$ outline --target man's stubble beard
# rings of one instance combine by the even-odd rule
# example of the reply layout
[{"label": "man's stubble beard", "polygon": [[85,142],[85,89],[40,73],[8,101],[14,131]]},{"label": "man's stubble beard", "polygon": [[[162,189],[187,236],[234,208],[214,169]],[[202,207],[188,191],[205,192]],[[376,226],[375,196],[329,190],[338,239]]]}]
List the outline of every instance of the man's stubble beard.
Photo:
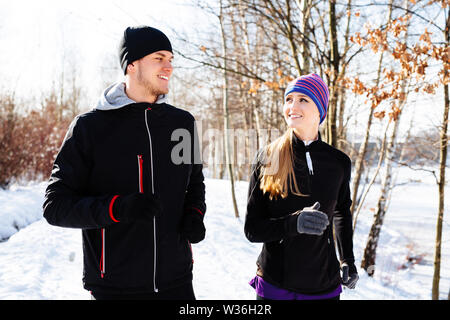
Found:
[{"label": "man's stubble beard", "polygon": [[147,95],[150,96],[155,96],[157,100],[159,96],[168,93],[168,90],[162,90],[154,87],[151,83],[151,82],[146,79],[145,78],[142,73],[140,69],[139,69],[137,73],[137,79],[146,92]]}]

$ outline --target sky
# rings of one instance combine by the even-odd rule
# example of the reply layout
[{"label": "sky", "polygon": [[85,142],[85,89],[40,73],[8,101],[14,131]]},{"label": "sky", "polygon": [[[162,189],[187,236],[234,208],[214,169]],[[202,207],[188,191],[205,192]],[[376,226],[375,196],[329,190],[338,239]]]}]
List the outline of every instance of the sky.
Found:
[{"label": "sky", "polygon": [[39,99],[42,91],[48,90],[54,86],[58,87],[63,73],[66,79],[70,79],[76,69],[79,82],[83,80],[83,86],[89,88],[89,96],[102,90],[111,79],[121,79],[117,55],[117,47],[124,30],[127,26],[144,24],[156,27],[173,39],[173,30],[181,32],[203,19],[202,13],[189,5],[190,1],[172,0],[157,1],[153,0],[106,1],[102,0],[88,1],[84,0],[54,1],[27,1],[23,0],[13,1],[0,0],[0,40],[2,44],[0,52],[0,89],[15,92],[17,96],[27,99],[34,97]]}]

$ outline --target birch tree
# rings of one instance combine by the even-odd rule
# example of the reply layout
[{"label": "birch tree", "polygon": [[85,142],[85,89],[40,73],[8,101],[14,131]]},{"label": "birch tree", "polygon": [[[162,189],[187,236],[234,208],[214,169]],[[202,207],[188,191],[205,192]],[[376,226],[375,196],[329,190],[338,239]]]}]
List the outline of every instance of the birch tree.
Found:
[{"label": "birch tree", "polygon": [[[375,108],[370,107],[369,111],[364,137],[359,149],[355,163],[354,176],[352,183],[352,200],[351,211],[352,216],[359,202],[357,197],[359,189],[360,182],[364,169],[364,160],[366,156],[373,120],[373,116]],[[382,73],[383,61],[385,53],[383,49],[383,51],[381,51],[379,56],[376,76],[375,81],[375,87],[379,87],[378,86],[381,80]],[[389,0],[388,11],[386,19],[386,24],[390,22],[392,18],[392,8],[393,0]]]}]

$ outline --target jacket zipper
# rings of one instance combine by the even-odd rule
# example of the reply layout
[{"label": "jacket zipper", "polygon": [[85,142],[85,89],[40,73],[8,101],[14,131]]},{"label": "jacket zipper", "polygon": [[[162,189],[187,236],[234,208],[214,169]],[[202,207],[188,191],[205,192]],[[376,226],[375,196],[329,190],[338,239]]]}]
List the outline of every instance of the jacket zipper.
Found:
[{"label": "jacket zipper", "polygon": [[101,278],[104,278],[105,272],[105,228],[102,228],[101,230],[101,234],[102,244],[101,249],[100,268],[100,272]]},{"label": "jacket zipper", "polygon": [[310,142],[304,142],[305,144],[305,157],[308,169],[307,180],[308,188],[308,192],[311,193],[312,191],[311,179],[314,174],[312,162],[310,154],[310,148],[309,146]]},{"label": "jacket zipper", "polygon": [[[150,131],[148,124],[148,120],[147,113],[148,110],[151,110],[151,108],[147,108],[145,111],[145,121],[149,142],[150,148],[149,146],[150,152],[151,184],[151,191],[153,195],[154,193],[154,185],[153,166],[153,160],[152,145],[152,141]],[[153,217],[153,233],[154,237],[153,241],[154,245],[154,269],[153,276],[154,292],[158,292],[158,289],[156,285],[156,274],[157,258],[156,227],[156,217]]]},{"label": "jacket zipper", "polygon": [[309,146],[312,141],[306,141],[305,144],[305,155],[308,168],[309,172],[310,175],[314,175],[313,167],[311,158],[310,153],[310,146]]},{"label": "jacket zipper", "polygon": [[[101,228],[101,235],[102,243],[101,247],[100,268],[101,278],[104,278],[106,268],[105,267],[105,243],[106,245],[105,236],[105,228]],[[143,187],[143,159],[142,155],[137,155],[138,163],[138,174],[139,180],[138,182],[139,192],[142,193],[144,192]],[[147,111],[145,114],[146,126],[150,144],[151,169],[152,194],[154,194],[153,168],[153,163],[152,148],[151,137],[149,129],[147,122]],[[153,277],[154,287],[154,291],[158,292],[156,285],[156,220],[154,216],[153,220],[154,224],[154,272]]]},{"label": "jacket zipper", "polygon": [[189,240],[187,241],[191,252],[192,260],[192,265],[194,262],[194,257],[192,247],[190,241]]},{"label": "jacket zipper", "polygon": [[[308,182],[310,190],[311,190],[311,176],[315,175],[314,174],[313,166],[310,154],[310,143],[313,141],[308,141],[306,142],[305,143],[305,147],[306,151],[305,155],[309,173],[308,178]],[[330,232],[331,230],[328,226],[327,228],[327,241],[329,245],[331,244],[330,239]]]}]

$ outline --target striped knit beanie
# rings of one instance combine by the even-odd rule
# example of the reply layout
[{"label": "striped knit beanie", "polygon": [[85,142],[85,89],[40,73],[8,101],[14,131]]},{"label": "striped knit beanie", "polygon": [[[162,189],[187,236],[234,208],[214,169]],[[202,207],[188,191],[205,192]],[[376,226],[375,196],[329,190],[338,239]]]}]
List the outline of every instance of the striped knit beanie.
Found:
[{"label": "striped knit beanie", "polygon": [[293,92],[297,92],[302,93],[306,95],[312,99],[316,105],[319,111],[320,115],[320,123],[322,123],[326,116],[327,112],[329,96],[329,91],[327,86],[320,76],[316,74],[312,73],[307,75],[301,76],[289,83],[285,91],[284,97],[286,97],[289,93]]}]

